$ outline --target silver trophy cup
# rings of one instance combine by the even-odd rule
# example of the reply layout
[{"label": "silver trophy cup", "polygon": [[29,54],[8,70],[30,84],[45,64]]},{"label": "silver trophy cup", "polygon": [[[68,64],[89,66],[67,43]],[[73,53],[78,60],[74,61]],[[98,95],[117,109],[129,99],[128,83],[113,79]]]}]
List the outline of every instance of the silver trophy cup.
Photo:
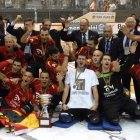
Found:
[{"label": "silver trophy cup", "polygon": [[51,104],[51,100],[53,96],[50,94],[43,94],[39,96],[40,100],[40,104],[42,105],[42,110],[39,118],[40,122],[40,127],[51,127],[50,116],[49,118],[48,108],[47,110],[49,104],[50,105]]}]

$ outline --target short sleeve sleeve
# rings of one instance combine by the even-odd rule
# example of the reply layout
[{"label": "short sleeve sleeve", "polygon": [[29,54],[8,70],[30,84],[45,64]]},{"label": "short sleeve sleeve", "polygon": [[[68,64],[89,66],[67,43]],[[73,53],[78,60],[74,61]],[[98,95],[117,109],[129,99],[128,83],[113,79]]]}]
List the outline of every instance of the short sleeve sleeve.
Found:
[{"label": "short sleeve sleeve", "polygon": [[98,79],[94,71],[91,71],[91,75],[92,79],[91,77],[92,81],[91,79],[92,83],[92,87],[98,85],[99,85]]},{"label": "short sleeve sleeve", "polygon": [[65,79],[65,84],[70,85],[70,84],[69,71],[68,73],[67,71]]}]

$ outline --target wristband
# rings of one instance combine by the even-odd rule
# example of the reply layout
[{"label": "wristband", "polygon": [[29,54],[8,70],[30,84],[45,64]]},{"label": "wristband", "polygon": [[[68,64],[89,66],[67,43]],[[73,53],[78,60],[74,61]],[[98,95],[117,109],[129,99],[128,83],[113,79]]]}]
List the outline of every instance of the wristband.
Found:
[{"label": "wristband", "polygon": [[64,55],[64,57],[68,57],[70,55]]}]

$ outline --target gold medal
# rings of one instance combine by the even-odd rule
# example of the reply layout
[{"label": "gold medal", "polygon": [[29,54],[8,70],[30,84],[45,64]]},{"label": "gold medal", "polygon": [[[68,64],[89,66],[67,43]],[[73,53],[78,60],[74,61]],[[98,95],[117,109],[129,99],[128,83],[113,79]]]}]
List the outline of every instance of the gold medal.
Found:
[{"label": "gold medal", "polygon": [[76,87],[76,85],[73,85],[74,90]]},{"label": "gold medal", "polygon": [[110,93],[110,90],[106,91],[109,93]]}]

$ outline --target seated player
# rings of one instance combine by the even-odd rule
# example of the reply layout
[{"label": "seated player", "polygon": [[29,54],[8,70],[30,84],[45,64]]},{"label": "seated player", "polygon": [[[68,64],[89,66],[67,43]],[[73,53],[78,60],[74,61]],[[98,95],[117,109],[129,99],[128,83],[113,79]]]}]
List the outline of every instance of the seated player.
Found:
[{"label": "seated player", "polygon": [[[13,60],[15,61],[11,60],[7,60],[0,63],[0,69],[1,73],[5,75],[9,80],[10,78],[13,82],[17,83],[20,79],[21,81],[22,73],[21,75],[22,64],[22,60],[20,58],[16,58],[16,59]],[[4,84],[4,82],[0,80],[0,97],[5,98],[5,96],[7,96],[9,92],[9,90],[10,88]],[[13,65],[10,65],[11,64]]]},{"label": "seated player", "polygon": [[92,36],[88,39],[87,44],[87,46],[81,47],[76,53],[76,51],[78,47],[76,44],[73,48],[73,55],[74,53],[76,58],[77,57],[79,53],[85,53],[87,58],[87,59],[92,58],[93,53],[96,49],[96,47],[98,44],[98,38],[94,37],[96,36]]},{"label": "seated player", "polygon": [[[130,53],[129,56],[126,62],[120,68],[120,72],[110,72],[110,67],[111,59],[109,55],[103,55],[101,61],[102,66],[102,70],[101,72],[102,74],[99,78],[98,76],[99,83],[98,87],[97,85],[99,96],[99,103],[101,107],[102,108],[108,122],[113,125],[118,125],[119,121],[119,113],[121,112],[125,112],[133,116],[136,115],[140,115],[140,108],[136,103],[136,102],[125,96],[125,95],[123,92],[123,87],[121,83],[121,80],[124,75],[126,75],[126,74],[133,64],[135,59],[135,53],[134,55],[136,48],[137,44],[133,44],[130,48],[131,55]],[[118,64],[119,66],[119,63]]]},{"label": "seated player", "polygon": [[[97,91],[98,80],[94,72],[95,71],[90,70],[85,68],[86,61],[86,54],[82,53],[79,53],[76,61],[77,63],[77,68],[69,71],[66,74],[65,85],[62,101],[63,112],[61,112],[60,116],[59,121],[62,122],[66,123],[70,121],[67,120],[63,121],[63,117],[62,117],[64,114],[70,117],[73,116],[74,118],[78,118],[79,120],[88,119],[93,123],[91,124],[97,125],[101,122],[99,114],[97,110],[98,106],[98,89]],[[69,91],[70,89],[70,98],[68,103],[66,103],[66,100],[68,96]]]},{"label": "seated player", "polygon": [[[63,91],[64,87],[63,83],[62,81],[64,77],[63,73],[57,73],[56,77],[58,82],[58,85],[53,84],[50,79],[49,73],[48,71],[44,71],[40,73],[40,79],[37,79],[33,80],[33,81],[30,86],[31,86],[34,91],[35,95],[35,99],[36,103],[39,107],[43,107],[40,105],[40,101],[39,96],[42,94],[50,94],[54,96],[52,97],[56,97],[56,95]],[[51,102],[53,103],[53,105],[51,104],[50,108],[50,112],[51,114],[53,110],[54,111],[55,108],[58,104],[61,99],[60,99],[58,95],[57,98],[53,98],[56,100]]]},{"label": "seated player", "polygon": [[32,73],[30,72],[25,72],[22,78],[22,81],[18,83],[15,85],[10,79],[3,77],[3,74],[2,76],[0,72],[0,79],[5,82],[6,85],[10,87],[10,89],[9,94],[4,98],[6,99],[0,99],[0,111],[1,109],[16,108],[21,108],[21,109],[24,113],[28,114],[32,112],[34,110],[36,111],[39,116],[40,112],[40,111],[37,105],[36,106],[35,97],[33,94],[33,93],[32,89],[29,86],[30,82],[31,84],[32,78]]},{"label": "seated player", "polygon": [[63,49],[64,54],[60,54],[60,53],[57,47],[51,47],[49,50],[49,57],[46,62],[46,68],[49,72],[50,73],[50,77],[52,81],[54,84],[58,84],[58,82],[56,78],[56,74],[57,72],[61,72],[65,73],[67,70],[69,60],[70,61],[71,61],[69,56],[70,50],[68,46],[65,46]]},{"label": "seated player", "polygon": [[22,51],[17,49],[19,48],[15,46],[15,41],[13,36],[12,35],[8,35],[6,36],[5,37],[5,45],[1,47],[0,48],[0,62],[3,61],[10,59],[13,59],[18,58],[22,59],[23,64],[22,66],[23,68],[22,67],[22,72],[23,74],[26,70],[27,66],[28,65],[24,55]]}]

